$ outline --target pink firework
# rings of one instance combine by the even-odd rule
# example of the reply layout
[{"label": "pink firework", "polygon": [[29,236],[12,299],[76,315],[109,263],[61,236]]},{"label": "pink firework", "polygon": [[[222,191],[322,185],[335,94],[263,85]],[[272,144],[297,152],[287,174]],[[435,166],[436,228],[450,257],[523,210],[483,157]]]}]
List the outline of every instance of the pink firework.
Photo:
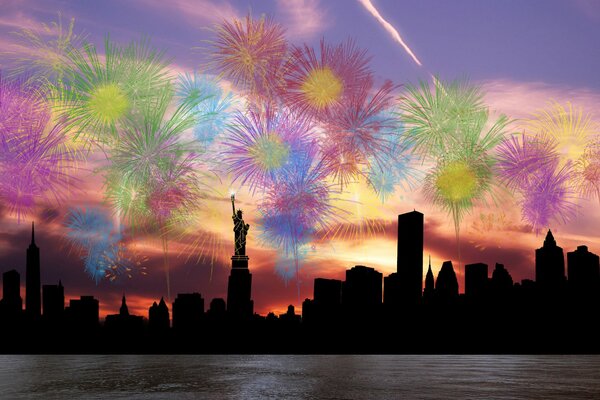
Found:
[{"label": "pink firework", "polygon": [[342,186],[357,178],[375,162],[380,169],[393,150],[396,137],[400,134],[399,121],[386,111],[392,105],[393,99],[392,92],[395,88],[391,81],[386,81],[380,89],[372,93],[372,83],[366,80],[364,85],[356,95],[347,99],[335,108],[329,120],[325,125],[325,133],[322,144],[325,163],[328,170],[338,181]]},{"label": "pink firework", "polygon": [[234,180],[240,180],[242,184],[248,184],[251,189],[263,188],[278,180],[289,164],[299,153],[303,153],[306,147],[312,143],[313,127],[310,121],[305,117],[299,116],[284,109],[277,110],[270,105],[261,110],[253,106],[245,113],[238,113],[233,124],[227,129],[227,138],[224,142],[224,159],[229,171],[233,174]]},{"label": "pink firework", "polygon": [[323,121],[327,120],[333,108],[340,105],[344,99],[353,98],[371,78],[371,73],[368,68],[368,59],[364,50],[359,50],[351,40],[335,46],[328,45],[321,39],[319,54],[312,48],[305,45],[301,47],[294,47],[284,70],[284,77],[285,83],[281,90],[280,95],[288,106],[299,112],[304,113]]},{"label": "pink firework", "polygon": [[258,19],[254,19],[248,14],[244,21],[236,18],[231,22],[223,21],[216,29],[217,37],[213,44],[214,48],[213,57],[213,63],[222,72],[226,79],[230,79],[237,86],[246,90],[251,94],[269,96],[280,81],[280,70],[287,51],[287,43],[284,36],[284,28],[263,15]]},{"label": "pink firework", "polygon": [[[61,124],[52,124],[49,109],[41,102],[35,92],[28,93],[26,89],[17,84],[7,85],[0,81],[0,107],[2,112],[0,118],[0,198],[10,213],[16,216],[19,221],[34,211],[35,207],[42,203],[58,204],[63,200],[76,181],[69,173],[75,167],[78,157],[67,145],[68,139]],[[12,113],[7,116],[5,112]]]}]

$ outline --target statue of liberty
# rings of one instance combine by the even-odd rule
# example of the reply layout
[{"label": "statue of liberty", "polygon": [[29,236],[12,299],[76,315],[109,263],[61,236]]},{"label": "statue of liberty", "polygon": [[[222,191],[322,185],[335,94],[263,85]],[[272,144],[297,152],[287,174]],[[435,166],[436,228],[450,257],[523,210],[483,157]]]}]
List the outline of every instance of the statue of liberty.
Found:
[{"label": "statue of liberty", "polygon": [[238,209],[236,213],[234,201],[236,197],[232,193],[231,197],[233,213],[232,218],[234,223],[235,243],[235,256],[246,256],[246,239],[247,233],[249,229],[249,224],[245,224],[245,223],[242,217],[243,211]]}]

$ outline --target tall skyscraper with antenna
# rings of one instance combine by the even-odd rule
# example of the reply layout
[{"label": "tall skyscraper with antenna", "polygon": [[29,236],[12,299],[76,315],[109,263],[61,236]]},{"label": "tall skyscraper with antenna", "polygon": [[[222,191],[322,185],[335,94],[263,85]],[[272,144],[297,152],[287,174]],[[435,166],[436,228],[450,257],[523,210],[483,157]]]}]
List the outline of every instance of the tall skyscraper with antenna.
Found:
[{"label": "tall skyscraper with antenna", "polygon": [[26,311],[29,316],[34,317],[40,317],[41,313],[41,290],[40,267],[40,257],[39,248],[35,245],[34,224],[32,221],[32,231],[31,242],[26,253]]}]

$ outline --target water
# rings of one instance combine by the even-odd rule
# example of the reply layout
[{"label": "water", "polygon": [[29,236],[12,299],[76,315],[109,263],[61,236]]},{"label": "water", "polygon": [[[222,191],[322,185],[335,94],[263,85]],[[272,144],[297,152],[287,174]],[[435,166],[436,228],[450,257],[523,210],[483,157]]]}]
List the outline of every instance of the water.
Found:
[{"label": "water", "polygon": [[170,356],[160,355],[109,355],[95,356],[12,355],[0,357],[0,399],[291,399],[438,399],[442,398],[463,399],[600,399],[600,356],[524,356],[520,355],[500,356],[431,356],[381,355],[365,356],[335,355],[319,356],[253,355],[249,356],[211,355]]}]

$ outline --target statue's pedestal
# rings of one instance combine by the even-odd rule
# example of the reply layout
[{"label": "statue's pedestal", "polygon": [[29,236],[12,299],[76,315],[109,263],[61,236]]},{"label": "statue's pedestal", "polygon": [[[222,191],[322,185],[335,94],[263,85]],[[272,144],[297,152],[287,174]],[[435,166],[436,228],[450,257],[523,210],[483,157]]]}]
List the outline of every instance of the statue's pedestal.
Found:
[{"label": "statue's pedestal", "polygon": [[244,255],[235,255],[231,257],[232,263],[232,267],[228,282],[227,309],[229,315],[235,320],[247,320],[251,318],[253,314],[253,302],[251,299],[251,292],[252,274],[249,273],[248,264],[249,257]]},{"label": "statue's pedestal", "polygon": [[248,269],[248,263],[249,257],[245,255],[235,255],[231,257],[232,263],[232,269]]}]

